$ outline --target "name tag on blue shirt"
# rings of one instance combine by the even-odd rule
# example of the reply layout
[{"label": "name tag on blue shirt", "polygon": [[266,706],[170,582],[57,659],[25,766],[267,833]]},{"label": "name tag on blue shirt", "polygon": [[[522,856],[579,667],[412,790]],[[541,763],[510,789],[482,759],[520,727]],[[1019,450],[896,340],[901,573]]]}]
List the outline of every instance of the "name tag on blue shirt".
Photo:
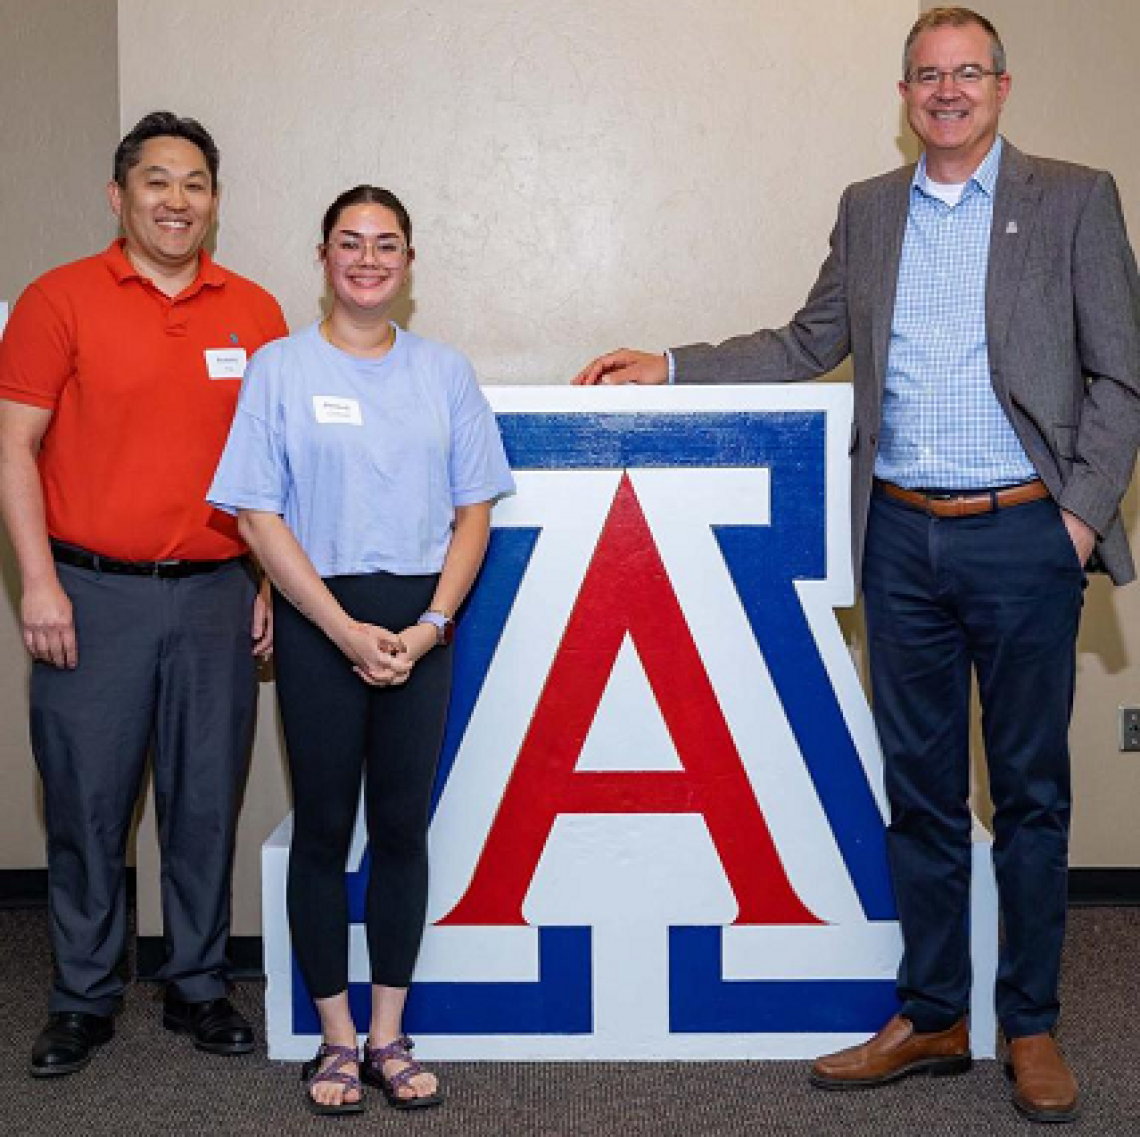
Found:
[{"label": "name tag on blue shirt", "polygon": [[363,425],[361,410],[357,400],[338,396],[324,395],[313,395],[313,404],[316,421],[323,424]]}]

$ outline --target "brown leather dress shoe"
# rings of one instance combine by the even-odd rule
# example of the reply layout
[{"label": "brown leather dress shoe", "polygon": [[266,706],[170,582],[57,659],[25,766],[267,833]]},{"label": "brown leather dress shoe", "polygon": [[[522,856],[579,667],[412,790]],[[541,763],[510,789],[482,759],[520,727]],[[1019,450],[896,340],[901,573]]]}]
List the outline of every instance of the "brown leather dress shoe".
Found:
[{"label": "brown leather dress shoe", "polygon": [[817,1087],[828,1089],[849,1089],[878,1087],[915,1073],[927,1073],[933,1075],[952,1075],[967,1072],[972,1066],[968,1028],[964,1018],[947,1030],[920,1034],[908,1019],[896,1015],[869,1042],[818,1058],[811,1068],[810,1082]]},{"label": "brown leather dress shoe", "polygon": [[1064,1058],[1051,1035],[1044,1033],[1009,1040],[1007,1071],[1014,1083],[1013,1101],[1016,1108],[1025,1117],[1038,1122],[1068,1122],[1074,1120],[1079,1112],[1077,1107],[1078,1091],[1076,1082]]}]

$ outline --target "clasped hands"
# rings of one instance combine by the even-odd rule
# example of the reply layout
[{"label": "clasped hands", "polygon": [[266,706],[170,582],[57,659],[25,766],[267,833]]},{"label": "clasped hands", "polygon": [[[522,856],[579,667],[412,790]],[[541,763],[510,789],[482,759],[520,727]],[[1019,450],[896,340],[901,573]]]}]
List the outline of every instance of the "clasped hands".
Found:
[{"label": "clasped hands", "polygon": [[367,684],[375,687],[398,686],[406,682],[416,662],[436,644],[438,637],[436,628],[429,624],[415,624],[396,634],[378,625],[353,622],[338,641],[338,646],[351,662],[356,675]]}]

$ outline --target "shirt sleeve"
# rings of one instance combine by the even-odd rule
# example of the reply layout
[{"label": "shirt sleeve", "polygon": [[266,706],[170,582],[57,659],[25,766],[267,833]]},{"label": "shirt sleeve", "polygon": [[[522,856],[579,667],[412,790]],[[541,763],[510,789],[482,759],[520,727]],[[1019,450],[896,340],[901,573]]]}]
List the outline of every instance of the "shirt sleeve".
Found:
[{"label": "shirt sleeve", "polygon": [[449,463],[452,502],[455,507],[497,500],[515,493],[515,484],[510,471],[495,416],[469,365],[465,361],[452,418],[453,425]]},{"label": "shirt sleeve", "polygon": [[265,329],[263,344],[286,337],[289,332],[283,312],[279,304],[270,294],[266,293],[263,318]]},{"label": "shirt sleeve", "polygon": [[287,465],[280,415],[272,379],[272,366],[260,352],[255,354],[248,367],[234,420],[207,498],[208,502],[221,511],[232,514],[243,508],[284,514],[288,486]]},{"label": "shirt sleeve", "polygon": [[51,410],[55,410],[63,389],[74,372],[74,331],[67,319],[37,285],[33,284],[25,290],[10,314],[0,346],[0,398]]}]

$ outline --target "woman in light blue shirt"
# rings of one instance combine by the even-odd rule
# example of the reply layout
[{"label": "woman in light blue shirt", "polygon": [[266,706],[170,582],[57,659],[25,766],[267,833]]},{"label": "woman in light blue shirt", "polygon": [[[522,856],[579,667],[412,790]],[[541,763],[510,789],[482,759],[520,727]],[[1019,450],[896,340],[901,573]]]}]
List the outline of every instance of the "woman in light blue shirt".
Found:
[{"label": "woman in light blue shirt", "polygon": [[[450,688],[452,621],[484,558],[492,503],[515,490],[492,412],[462,354],[398,328],[389,318],[414,258],[410,217],[394,194],[360,185],[338,197],[325,214],[320,252],[333,302],[327,319],[260,350],[250,363],[230,436],[209,495],[213,505],[237,514],[239,528],[275,586],[277,688],[293,785],[294,827],[288,878],[288,908],[294,951],[321,1018],[323,1046],[302,1071],[306,1103],[317,1113],[359,1112],[363,1107],[360,1081],[376,1086],[395,1108],[422,1108],[442,1101],[435,1077],[413,1060],[400,1020],[426,916],[428,810]],[[365,917],[372,981],[371,1021],[362,1061],[348,1002],[348,917],[343,873],[363,777],[371,862]]]}]

